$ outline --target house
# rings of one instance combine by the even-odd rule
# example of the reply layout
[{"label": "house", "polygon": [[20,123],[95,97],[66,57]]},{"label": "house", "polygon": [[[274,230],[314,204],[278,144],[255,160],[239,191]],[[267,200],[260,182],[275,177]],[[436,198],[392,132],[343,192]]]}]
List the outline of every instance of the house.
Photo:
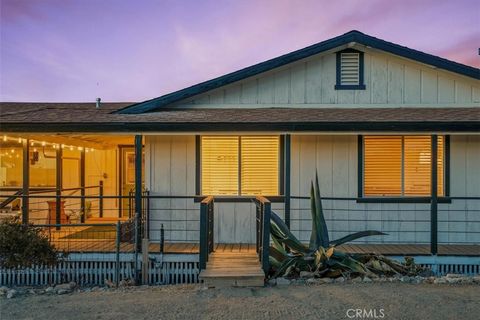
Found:
[{"label": "house", "polygon": [[[426,264],[436,264],[441,257],[450,259],[455,256],[478,269],[480,262],[480,70],[354,31],[229,74],[147,101],[136,103],[1,103],[1,188],[5,209],[16,197],[23,200],[21,214],[25,222],[50,223],[103,223],[132,218],[135,212],[143,212],[149,241],[157,245],[163,237],[166,252],[200,254],[200,268],[204,268],[211,250],[249,252],[262,243],[256,212],[269,208],[281,216],[301,240],[308,241],[310,228],[309,196],[311,180],[318,174],[327,220],[332,238],[367,229],[380,230],[389,235],[359,239],[345,250],[370,251],[396,256],[407,255],[423,256]],[[269,205],[258,204],[257,195]]]}]

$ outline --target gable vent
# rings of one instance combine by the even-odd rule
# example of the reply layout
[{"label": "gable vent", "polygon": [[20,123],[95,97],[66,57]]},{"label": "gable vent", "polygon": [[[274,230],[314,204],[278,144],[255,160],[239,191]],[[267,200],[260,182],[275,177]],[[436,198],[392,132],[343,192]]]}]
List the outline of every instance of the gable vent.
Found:
[{"label": "gable vent", "polygon": [[357,52],[342,52],[340,59],[340,85],[360,85],[360,54]]}]

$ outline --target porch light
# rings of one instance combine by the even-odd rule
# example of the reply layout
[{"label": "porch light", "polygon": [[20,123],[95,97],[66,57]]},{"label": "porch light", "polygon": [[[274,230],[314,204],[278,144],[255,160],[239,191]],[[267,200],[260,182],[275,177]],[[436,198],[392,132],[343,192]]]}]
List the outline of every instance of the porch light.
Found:
[{"label": "porch light", "polygon": [[71,146],[69,147],[70,151],[73,151],[74,147],[73,149],[73,146]]},{"label": "porch light", "polygon": [[44,141],[42,141],[41,145],[44,146],[46,145],[46,142]]},{"label": "porch light", "polygon": [[3,141],[6,142],[7,141],[7,137],[5,134],[3,137]]},{"label": "porch light", "polygon": [[21,143],[22,143],[22,138],[18,138],[18,142]]}]

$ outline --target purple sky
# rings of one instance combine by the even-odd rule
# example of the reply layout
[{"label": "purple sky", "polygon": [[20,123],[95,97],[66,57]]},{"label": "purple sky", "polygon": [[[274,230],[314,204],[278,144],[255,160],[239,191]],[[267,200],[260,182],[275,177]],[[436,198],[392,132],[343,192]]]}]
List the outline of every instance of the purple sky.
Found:
[{"label": "purple sky", "polygon": [[478,49],[480,43],[480,2],[476,0],[404,0],[400,1],[360,0],[333,1],[329,0],[231,0],[216,1],[184,0],[142,1],[110,0],[0,0],[1,11],[0,34],[0,101],[94,101],[97,95],[105,101],[139,101],[155,97],[283,54],[355,29],[380,38],[480,68]]}]

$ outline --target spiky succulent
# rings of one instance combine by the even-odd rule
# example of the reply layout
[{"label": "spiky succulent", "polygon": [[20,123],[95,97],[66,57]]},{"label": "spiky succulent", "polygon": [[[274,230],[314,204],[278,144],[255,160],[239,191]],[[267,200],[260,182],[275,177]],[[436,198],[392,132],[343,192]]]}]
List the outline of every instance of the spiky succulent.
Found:
[{"label": "spiky succulent", "polygon": [[315,181],[311,183],[311,194],[310,198],[311,204],[312,226],[310,241],[308,246],[299,241],[276,213],[272,212],[271,217],[271,232],[272,244],[270,248],[270,264],[272,268],[271,277],[286,276],[293,276],[302,271],[308,271],[319,277],[332,277],[356,275],[367,276],[401,274],[414,274],[420,270],[414,264],[406,265],[377,254],[351,254],[341,251],[336,247],[343,244],[363,237],[386,234],[378,231],[370,230],[358,232],[351,234],[336,240],[330,241],[328,231],[323,212],[318,179],[316,174]]}]

